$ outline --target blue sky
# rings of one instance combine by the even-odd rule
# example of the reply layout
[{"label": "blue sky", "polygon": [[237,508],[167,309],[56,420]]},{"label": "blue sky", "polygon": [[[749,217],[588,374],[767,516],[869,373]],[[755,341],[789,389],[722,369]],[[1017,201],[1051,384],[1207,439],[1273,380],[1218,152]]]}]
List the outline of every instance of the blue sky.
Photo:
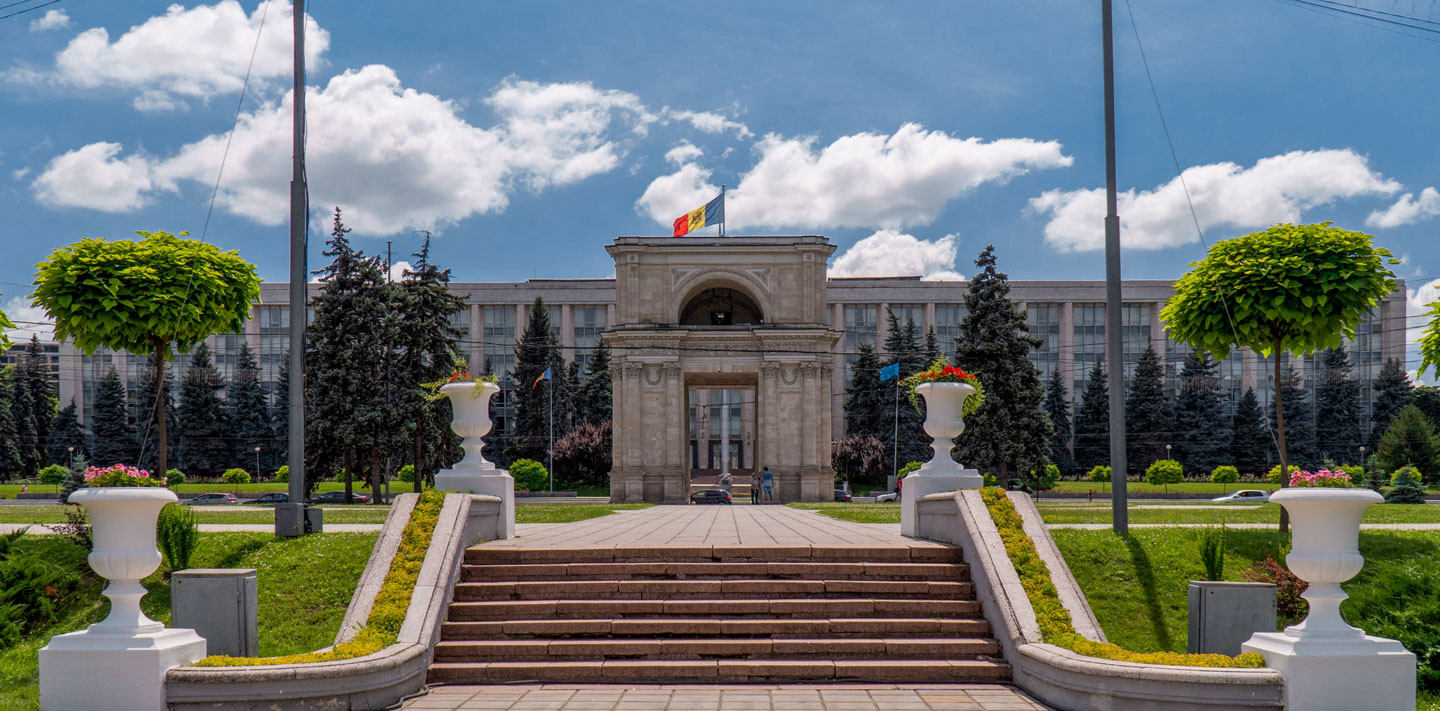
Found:
[{"label": "blue sky", "polygon": [[[820,233],[837,243],[835,274],[969,275],[974,254],[991,241],[1013,279],[1103,278],[1099,190],[1103,185],[1099,3],[714,3],[385,3],[317,1],[307,8],[313,20],[311,90],[312,265],[317,265],[329,209],[342,205],[361,248],[406,254],[417,246],[416,228],[435,231],[437,259],[463,281],[610,275],[604,244],[617,234],[668,234],[668,222],[728,185],[730,233]],[[0,301],[10,312],[48,250],[86,236],[120,238],[137,229],[201,232],[259,19],[266,19],[206,240],[241,251],[268,280],[285,280],[290,6],[282,3],[118,3],[66,1],[0,22]],[[1330,221],[1374,234],[1405,262],[1415,307],[1435,298],[1440,172],[1439,92],[1433,90],[1440,35],[1409,36],[1288,2],[1134,0],[1133,12],[1207,242],[1234,236],[1283,220]],[[1160,124],[1124,0],[1116,4],[1120,173],[1127,278],[1174,278],[1202,253]]]}]

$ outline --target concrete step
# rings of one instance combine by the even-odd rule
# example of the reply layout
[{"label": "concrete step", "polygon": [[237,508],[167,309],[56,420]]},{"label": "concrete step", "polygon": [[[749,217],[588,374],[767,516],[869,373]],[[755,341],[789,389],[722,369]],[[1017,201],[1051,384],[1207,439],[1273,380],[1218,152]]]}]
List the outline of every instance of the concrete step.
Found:
[{"label": "concrete step", "polygon": [[977,618],[981,616],[980,603],[970,600],[937,600],[856,597],[817,599],[755,599],[627,600],[609,599],[549,600],[457,601],[450,606],[450,621],[504,620],[583,619],[672,616],[797,618],[802,619],[841,617],[902,617]]},{"label": "concrete step", "polygon": [[858,595],[893,597],[913,596],[928,599],[974,599],[973,583],[944,581],[808,580],[762,580],[728,579],[724,580],[659,580],[468,582],[456,584],[454,596],[455,601],[599,599],[650,600],[727,599],[769,599],[795,597],[816,598],[852,598]]},{"label": "concrete step", "polygon": [[766,578],[773,579],[882,580],[938,580],[969,581],[969,567],[963,563],[787,562],[702,562],[680,563],[656,562],[598,563],[491,564],[463,566],[461,581],[482,582],[516,580],[590,580]]},{"label": "concrete step", "polygon": [[621,683],[807,681],[839,680],[908,683],[929,682],[959,683],[1002,682],[1010,679],[1010,667],[1005,662],[979,659],[935,659],[923,660],[867,659],[813,660],[738,659],[734,660],[624,660],[545,662],[442,662],[431,665],[428,681],[433,684],[526,682]]},{"label": "concrete step", "polygon": [[834,562],[867,563],[963,563],[959,548],[937,545],[920,547],[894,546],[849,547],[845,546],[802,546],[756,547],[728,546],[531,549],[484,546],[472,547],[466,551],[465,563],[471,565],[494,564],[595,563],[657,562]]},{"label": "concrete step", "polygon": [[519,638],[576,638],[609,637],[615,638],[684,636],[691,637],[751,637],[777,639],[812,637],[985,637],[991,634],[989,623],[981,619],[889,618],[760,619],[670,618],[498,620],[445,623],[442,628],[442,640],[514,639]]},{"label": "concrete step", "polygon": [[807,638],[781,639],[648,638],[551,640],[547,639],[441,641],[435,649],[435,662],[554,661],[632,659],[659,660],[756,659],[969,659],[999,655],[999,644],[992,639],[970,638],[901,638],[858,637],[843,639]]}]

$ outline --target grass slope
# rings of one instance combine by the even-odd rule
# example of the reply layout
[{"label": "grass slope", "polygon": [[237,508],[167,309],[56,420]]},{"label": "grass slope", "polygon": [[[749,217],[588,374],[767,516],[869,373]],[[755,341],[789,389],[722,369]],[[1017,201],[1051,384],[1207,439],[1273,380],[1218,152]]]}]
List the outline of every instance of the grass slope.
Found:
[{"label": "grass slope", "polygon": [[617,511],[644,509],[652,506],[648,504],[582,503],[578,504],[516,504],[516,523],[561,523],[579,521],[609,515]]},{"label": "grass slope", "polygon": [[841,520],[859,523],[900,523],[900,507],[898,503],[865,504],[861,503],[825,503],[791,503],[787,505],[793,508],[817,511],[824,515]]},{"label": "grass slope", "polygon": [[[1252,523],[1278,523],[1281,506],[1277,504],[1235,505],[1222,508],[1163,508],[1140,506],[1131,506],[1129,510],[1129,522],[1133,524]],[[1440,523],[1440,505],[1378,504],[1367,510],[1363,519],[1363,523]],[[1111,523],[1111,513],[1108,506],[1083,507],[1072,505],[1048,505],[1043,501],[1038,504],[1045,523]]]}]

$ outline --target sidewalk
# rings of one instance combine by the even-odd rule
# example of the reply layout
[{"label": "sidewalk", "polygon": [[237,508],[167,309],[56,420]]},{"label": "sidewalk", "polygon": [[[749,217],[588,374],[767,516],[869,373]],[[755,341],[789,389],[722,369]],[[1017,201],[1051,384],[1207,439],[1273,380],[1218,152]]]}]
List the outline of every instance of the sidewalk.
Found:
[{"label": "sidewalk", "polygon": [[[260,523],[258,524],[198,524],[199,531],[203,533],[226,532],[248,532],[273,533],[275,528],[273,523]],[[323,531],[329,533],[350,532],[367,533],[380,531],[383,524],[377,523],[325,523]],[[0,535],[11,533],[28,528],[28,533],[34,535],[48,535],[56,533],[50,527],[60,524],[32,524],[8,523],[0,525]]]},{"label": "sidewalk", "polygon": [[[1440,530],[1440,523],[1375,523],[1359,525],[1362,531],[1423,531]],[[1045,525],[1050,529],[1109,530],[1113,527],[1111,523],[1053,523]],[[1218,526],[1218,523],[1156,524],[1132,524],[1127,525],[1131,529],[1158,528],[1209,528]],[[1277,523],[1228,523],[1223,526],[1230,529],[1242,529],[1273,530],[1277,529]]]},{"label": "sidewalk", "polygon": [[432,688],[427,695],[406,702],[401,709],[408,711],[544,711],[748,711],[1045,711],[1045,707],[1012,686],[989,684],[940,685],[932,684],[910,688],[896,686],[851,684],[766,686],[687,685],[683,686],[642,686],[550,685],[486,686],[443,686]]}]

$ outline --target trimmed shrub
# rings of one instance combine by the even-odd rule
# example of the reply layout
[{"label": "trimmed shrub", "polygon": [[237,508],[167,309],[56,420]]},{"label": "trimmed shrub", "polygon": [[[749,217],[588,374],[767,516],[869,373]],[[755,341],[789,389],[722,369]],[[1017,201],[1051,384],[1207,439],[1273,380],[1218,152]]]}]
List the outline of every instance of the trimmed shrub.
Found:
[{"label": "trimmed shrub", "polygon": [[919,469],[923,466],[923,462],[914,461],[908,463],[899,469],[897,476],[899,478],[903,478],[910,473]]},{"label": "trimmed shrub", "polygon": [[189,567],[191,559],[199,544],[199,532],[193,511],[188,507],[168,503],[162,508],[157,523],[157,543],[171,572],[183,570]]},{"label": "trimmed shrub", "polygon": [[169,469],[166,473],[167,486],[172,487],[176,487],[186,482],[186,475],[181,471],[177,469]]},{"label": "trimmed shrub", "polygon": [[1420,481],[1420,472],[1414,467],[1403,467],[1395,472],[1393,482],[1394,486],[1386,496],[1386,503],[1405,504],[1425,504],[1425,491]]},{"label": "trimmed shrub", "polygon": [[1093,482],[1108,482],[1111,478],[1111,467],[1107,465],[1097,465],[1088,472],[1088,479]]},{"label": "trimmed shrub", "polygon": [[245,470],[238,468],[233,468],[225,471],[221,477],[221,481],[227,484],[247,484],[251,483],[251,475]]},{"label": "trimmed shrub", "polygon": [[16,546],[25,534],[21,531],[0,536],[0,648],[8,648],[19,642],[23,636],[44,628],[57,621],[61,612],[60,605],[79,585],[81,578],[74,568],[46,559],[36,552]]},{"label": "trimmed shrub", "polygon": [[38,479],[41,483],[46,485],[57,486],[63,484],[68,474],[68,468],[57,464],[52,464],[41,470],[38,475]]},{"label": "trimmed shrub", "polygon": [[548,473],[543,464],[529,459],[518,459],[510,465],[509,471],[515,482],[514,485],[516,490],[539,491],[545,489],[548,481]]},{"label": "trimmed shrub", "polygon": [[1224,577],[1224,529],[1208,527],[1202,532],[1199,542],[1200,556],[1207,580],[1212,581],[1221,581]]},{"label": "trimmed shrub", "polygon": [[1221,483],[1225,484],[1238,482],[1240,477],[1237,467],[1229,465],[1220,465],[1213,470],[1210,477],[1210,481],[1214,483]]},{"label": "trimmed shrub", "polygon": [[1300,596],[1308,589],[1308,584],[1275,560],[1271,554],[1267,552],[1265,560],[1253,563],[1243,576],[1247,581],[1269,583],[1277,586],[1277,614],[1281,625],[1293,624],[1304,618],[1308,612],[1308,603]]},{"label": "trimmed shrub", "polygon": [[414,466],[410,464],[406,464],[397,471],[395,478],[400,481],[408,483],[413,483],[414,479]]},{"label": "trimmed shrub", "polygon": [[1417,468],[1412,466],[1404,466],[1394,471],[1391,475],[1389,481],[1391,486],[1395,486],[1406,480],[1419,482],[1422,478],[1421,474]]},{"label": "trimmed shrub", "polygon": [[[1277,463],[1266,475],[1266,480],[1271,484],[1277,485],[1288,484],[1289,477],[1285,477],[1283,483],[1281,478],[1280,467]],[[1288,469],[1291,474],[1300,471],[1300,467],[1296,465],[1289,465]]]},{"label": "trimmed shrub", "polygon": [[1044,491],[1052,489],[1060,479],[1059,466],[1052,464],[1048,464],[1041,470],[1031,470],[1025,478],[1025,484],[1033,491]]},{"label": "trimmed shrub", "polygon": [[1184,477],[1183,466],[1177,461],[1169,459],[1161,459],[1152,463],[1146,470],[1146,481],[1152,485],[1168,486],[1168,484],[1182,482]]},{"label": "trimmed shrub", "polygon": [[282,465],[275,473],[275,480],[280,483],[288,483],[289,473],[289,469],[288,465]]},{"label": "trimmed shrub", "polygon": [[1362,486],[1367,484],[1367,475],[1366,471],[1363,467],[1356,465],[1337,465],[1331,469],[1345,472],[1351,479],[1354,486]]}]

